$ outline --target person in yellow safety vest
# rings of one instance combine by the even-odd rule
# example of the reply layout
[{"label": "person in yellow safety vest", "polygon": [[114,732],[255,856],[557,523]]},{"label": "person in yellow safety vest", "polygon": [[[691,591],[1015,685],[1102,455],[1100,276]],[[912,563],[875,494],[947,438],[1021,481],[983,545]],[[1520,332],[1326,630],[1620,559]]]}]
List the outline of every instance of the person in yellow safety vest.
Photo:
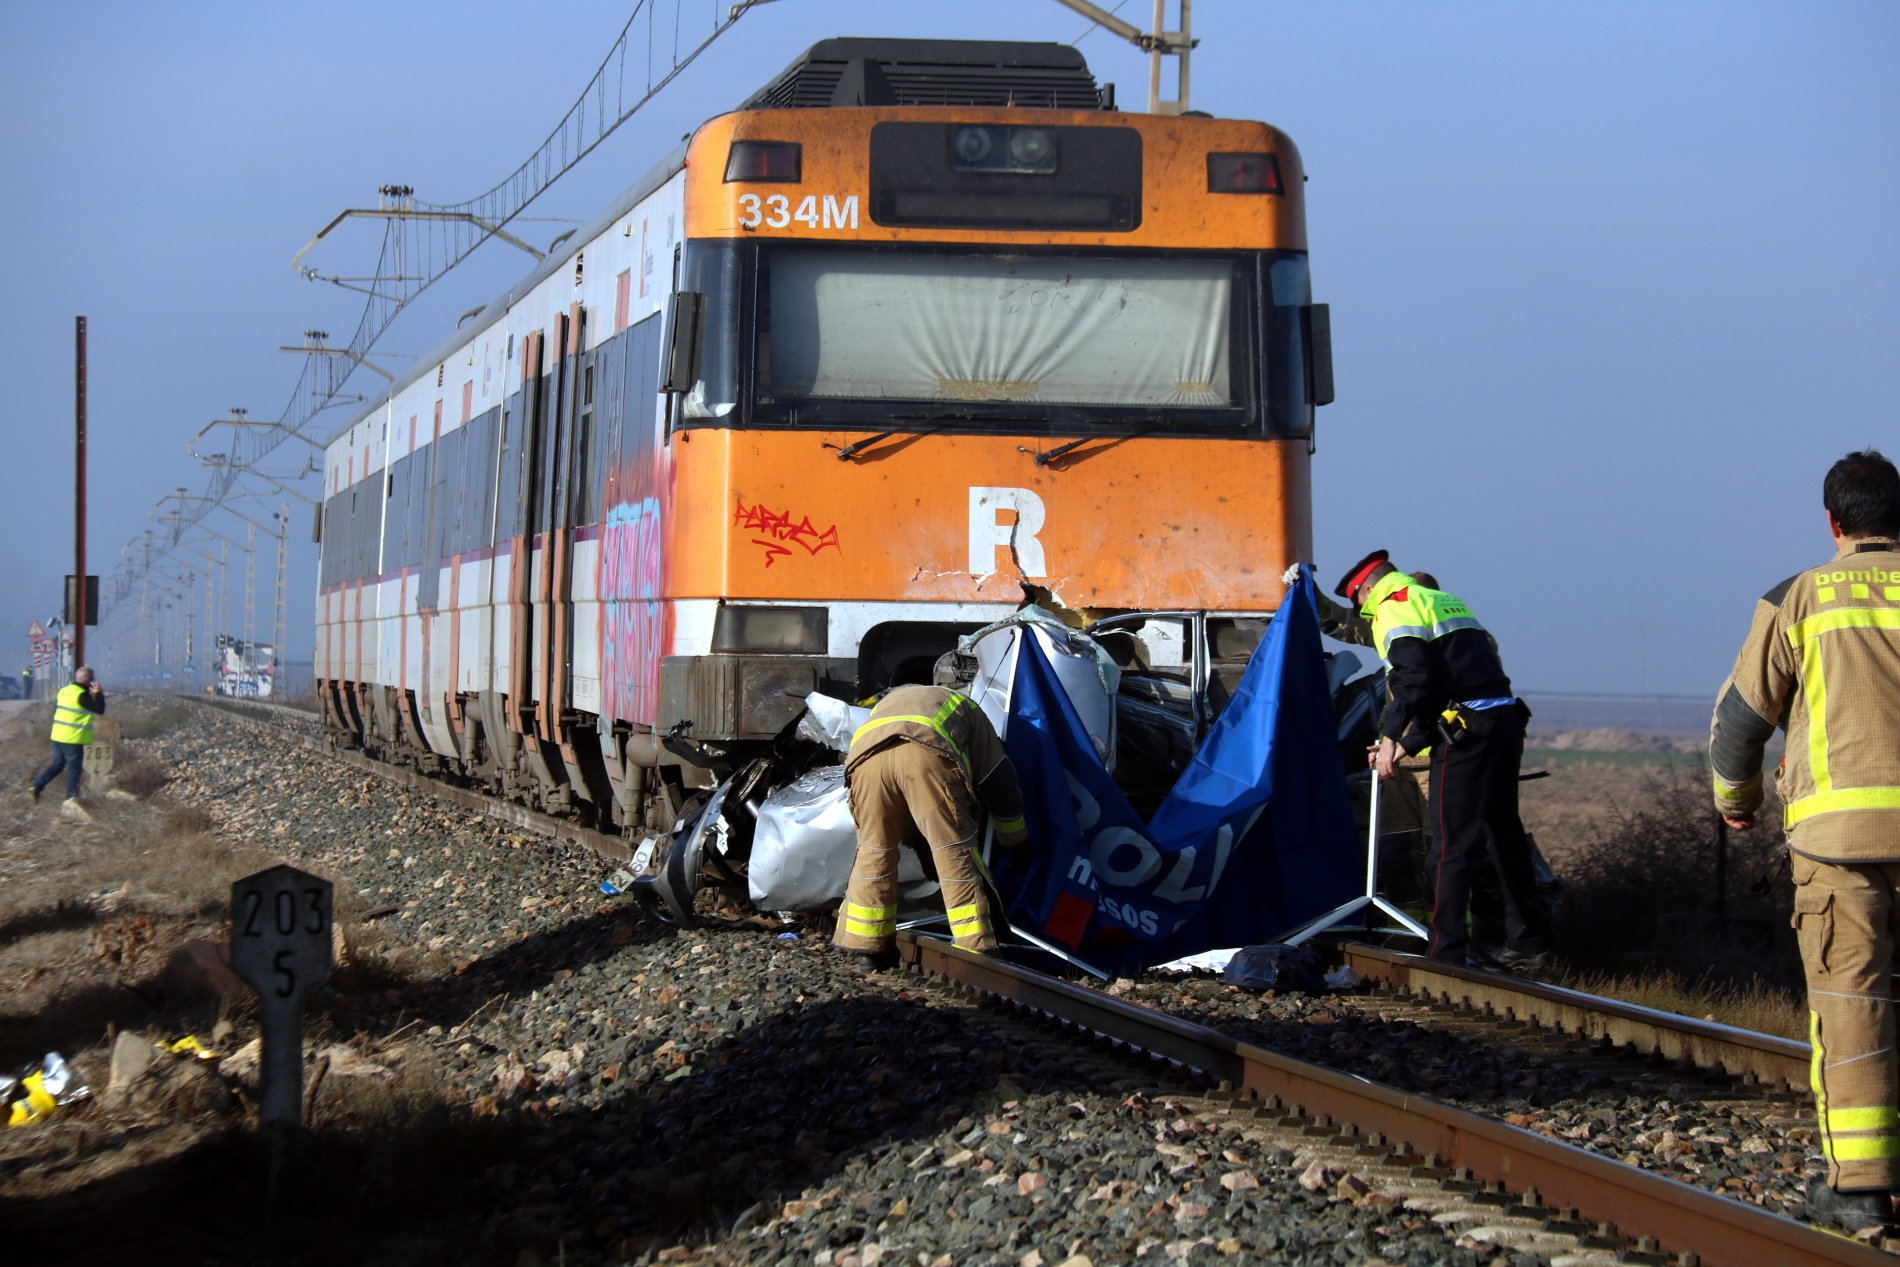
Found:
[{"label": "person in yellow safety vest", "polygon": [[1020,785],[999,738],[979,706],[961,693],[935,686],[901,686],[887,693],[852,739],[845,766],[850,806],[859,840],[833,943],[839,949],[867,956],[875,967],[894,962],[899,845],[928,846],[956,946],[985,952],[998,945],[982,863],[976,852],[979,834],[978,801],[988,810],[1001,847],[1021,848],[1027,841]]},{"label": "person in yellow safety vest", "polygon": [[51,734],[54,753],[51,763],[37,775],[32,784],[32,796],[37,802],[45,786],[64,770],[66,775],[66,800],[77,796],[82,772],[85,747],[93,743],[93,719],[106,711],[106,696],[91,667],[81,667],[75,673],[73,682],[60,689],[56,696]]},{"label": "person in yellow safety vest", "polygon": [[[1553,930],[1535,891],[1530,849],[1518,810],[1517,779],[1529,710],[1514,694],[1493,639],[1462,601],[1395,569],[1382,549],[1355,563],[1336,588],[1370,623],[1374,648],[1387,665],[1387,704],[1367,760],[1380,780],[1395,778],[1400,757],[1431,745],[1429,812],[1432,832],[1427,868],[1433,903],[1429,958],[1462,965],[1471,957],[1510,970],[1538,971],[1550,963]],[[1466,920],[1474,874],[1482,865],[1495,875],[1504,900],[1504,945],[1473,948]]]},{"label": "person in yellow safety vest", "polygon": [[1715,807],[1731,828],[1750,829],[1763,800],[1763,748],[1779,724],[1787,734],[1778,781],[1794,885],[1793,916],[1809,994],[1812,1081],[1827,1172],[1806,1193],[1809,1217],[1859,1231],[1893,1224],[1892,1192],[1900,1186],[1900,1079],[1893,997],[1895,935],[1900,929],[1900,544],[1900,472],[1876,451],[1850,453],[1831,467],[1823,483],[1823,505],[1836,550],[1832,559],[1779,583],[1758,600],[1747,637],[1713,710],[1710,753]]}]

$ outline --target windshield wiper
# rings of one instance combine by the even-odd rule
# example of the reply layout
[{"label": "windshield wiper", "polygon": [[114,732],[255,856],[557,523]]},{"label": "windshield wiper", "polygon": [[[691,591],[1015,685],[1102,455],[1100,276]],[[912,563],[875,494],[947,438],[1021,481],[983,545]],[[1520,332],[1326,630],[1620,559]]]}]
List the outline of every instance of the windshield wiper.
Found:
[{"label": "windshield wiper", "polygon": [[943,431],[948,424],[956,422],[1029,422],[1035,419],[1001,417],[964,411],[925,413],[898,413],[889,415],[893,421],[936,424],[910,431],[889,430],[875,434],[838,449],[837,458],[846,462],[867,447],[900,434],[918,436],[932,435]]},{"label": "windshield wiper", "polygon": [[1111,444],[1148,435],[1161,429],[1160,424],[1151,424],[1127,433],[1111,436],[1087,436],[1065,443],[1045,452],[1035,452],[1023,447],[1020,451],[1031,452],[1037,466],[1048,466],[1082,446],[1095,441],[1106,441]]},{"label": "windshield wiper", "polygon": [[[877,433],[845,446],[838,447],[837,458],[841,461],[849,461],[861,451],[872,445],[900,434],[920,436],[933,434],[944,429],[942,425],[923,428],[913,432],[892,430]],[[923,421],[943,424],[953,421],[965,420],[970,416],[965,414],[892,414],[892,419],[899,421]]]}]

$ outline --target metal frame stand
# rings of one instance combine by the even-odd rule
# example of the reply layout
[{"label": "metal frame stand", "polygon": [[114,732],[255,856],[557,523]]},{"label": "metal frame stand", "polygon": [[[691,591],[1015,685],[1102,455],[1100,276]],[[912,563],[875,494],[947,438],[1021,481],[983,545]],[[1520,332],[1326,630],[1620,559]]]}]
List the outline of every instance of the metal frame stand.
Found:
[{"label": "metal frame stand", "polygon": [[1281,938],[1284,945],[1296,945],[1320,933],[1331,930],[1362,910],[1371,907],[1395,920],[1400,927],[1373,929],[1368,921],[1364,931],[1398,935],[1407,935],[1429,940],[1429,932],[1395,905],[1382,898],[1377,891],[1377,879],[1381,780],[1374,771],[1372,775],[1370,797],[1370,817],[1366,850],[1365,892]]}]

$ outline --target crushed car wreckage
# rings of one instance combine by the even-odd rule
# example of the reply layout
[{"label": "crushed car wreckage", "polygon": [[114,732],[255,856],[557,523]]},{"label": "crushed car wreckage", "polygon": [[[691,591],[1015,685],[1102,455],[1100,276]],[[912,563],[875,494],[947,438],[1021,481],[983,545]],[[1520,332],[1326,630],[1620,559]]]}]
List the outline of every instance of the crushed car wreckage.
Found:
[{"label": "crushed car wreckage", "polygon": [[[1157,804],[1192,757],[1259,641],[1265,621],[1177,611],[1113,616],[1080,629],[1033,605],[966,637],[935,666],[934,680],[971,696],[1002,735],[1007,733],[1010,685],[1023,639],[1036,638],[1100,758],[1139,807]],[[647,837],[634,852],[630,890],[644,908],[665,921],[691,925],[700,889],[716,885],[729,905],[788,915],[812,915],[836,907],[848,879],[856,844],[843,773],[842,756],[870,709],[812,693],[801,716],[779,736],[769,755],[752,760],[687,807],[672,832]],[[1350,746],[1375,715],[1355,653],[1342,649],[1327,660],[1344,745]],[[920,920],[942,917],[935,882],[917,852],[905,850],[900,869],[901,912]]]},{"label": "crushed car wreckage", "polygon": [[[965,637],[935,664],[934,681],[969,695],[1006,737],[1013,675],[1024,639],[1035,639],[1100,759],[1134,807],[1145,815],[1164,800],[1219,717],[1267,628],[1267,620],[1185,611],[1114,615],[1077,629],[1041,607],[1031,606]],[[763,757],[754,758],[689,805],[672,832],[647,837],[634,853],[630,890],[647,911],[670,923],[692,925],[702,889],[716,888],[725,907],[796,917],[821,915],[837,907],[847,884],[857,844],[841,760],[870,709],[816,693]],[[1365,748],[1375,737],[1383,679],[1352,649],[1338,643],[1325,653],[1325,668],[1343,774],[1356,777],[1355,808],[1365,829]],[[1381,889],[1403,901],[1421,899],[1425,799],[1409,774],[1388,797],[1380,863]],[[900,923],[928,924],[943,919],[936,882],[918,851],[900,853]],[[1539,889],[1548,904],[1560,902],[1563,885],[1537,855]]]}]

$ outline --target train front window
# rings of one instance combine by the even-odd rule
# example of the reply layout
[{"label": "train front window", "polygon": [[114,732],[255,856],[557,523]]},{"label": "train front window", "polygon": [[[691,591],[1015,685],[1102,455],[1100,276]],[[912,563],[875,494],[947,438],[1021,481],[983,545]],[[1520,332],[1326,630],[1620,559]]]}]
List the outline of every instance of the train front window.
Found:
[{"label": "train front window", "polygon": [[1101,406],[1149,411],[1231,409],[1238,405],[1232,359],[1235,270],[1231,259],[1037,256],[793,249],[768,251],[769,298],[762,298],[761,328],[770,334],[770,358],[759,364],[759,394],[807,401],[868,400],[947,406]]},{"label": "train front window", "polygon": [[818,428],[1289,437],[1310,434],[1312,407],[1307,398],[1303,309],[1308,293],[1304,253],[1087,252],[907,245],[877,246],[702,240],[686,244],[683,280],[706,299],[698,381],[682,402],[686,425],[794,426]]},{"label": "train front window", "polygon": [[753,393],[758,421],[815,426],[895,423],[1017,430],[1115,426],[1231,434],[1246,429],[1253,409],[1253,262],[1232,256],[973,251],[950,248],[849,248],[768,245],[760,248],[755,282]]}]

